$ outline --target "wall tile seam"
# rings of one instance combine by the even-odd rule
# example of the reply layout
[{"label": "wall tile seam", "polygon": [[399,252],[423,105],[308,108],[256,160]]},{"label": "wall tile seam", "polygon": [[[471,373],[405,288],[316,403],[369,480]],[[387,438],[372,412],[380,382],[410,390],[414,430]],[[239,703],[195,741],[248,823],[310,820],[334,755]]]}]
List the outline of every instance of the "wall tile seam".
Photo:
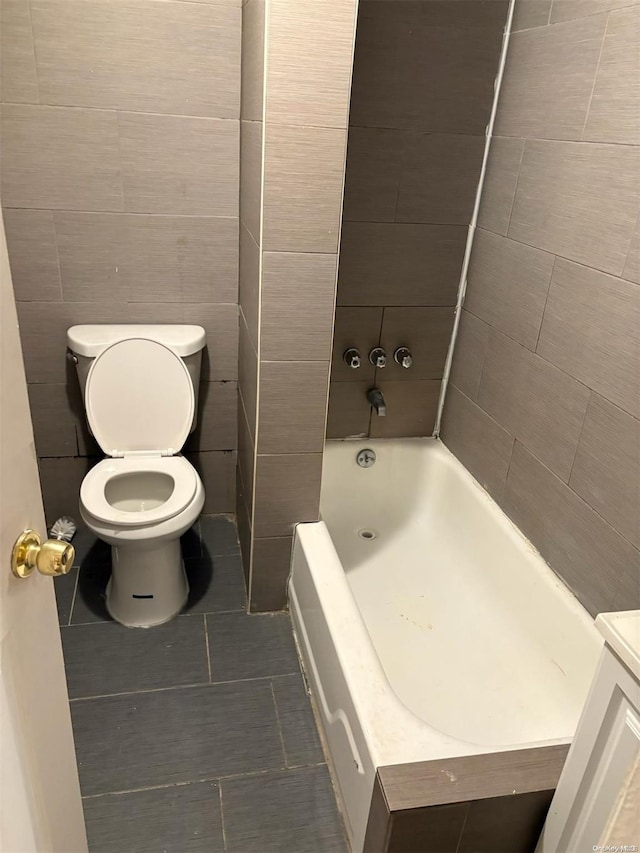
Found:
[{"label": "wall tile seam", "polygon": [[309,255],[307,254],[327,256],[327,255],[338,258],[338,252],[309,251],[294,249],[279,250],[269,249],[263,249],[263,255],[274,255],[283,256]]},{"label": "wall tile seam", "polygon": [[[48,212],[52,213],[55,219],[55,214],[65,214],[69,213],[106,216],[123,216],[165,219],[197,219],[241,221],[238,216],[228,215],[204,214],[164,213],[132,211],[96,210],[73,208],[55,208],[23,207],[12,205],[1,205],[4,211]],[[162,2],[162,0],[151,0],[151,2]]]},{"label": "wall tile seam", "polygon": [[553,0],[550,9],[548,26],[553,26],[556,24],[576,22],[599,15],[605,14],[609,15],[613,13],[622,11],[636,7],[638,4],[637,0],[620,0],[620,4],[609,10],[601,11],[603,10],[596,9],[584,15],[578,15],[572,18],[553,21],[551,19],[553,13],[553,9],[555,5],[555,0]]},{"label": "wall tile seam", "polygon": [[38,459],[47,459],[66,460],[64,459],[75,460],[92,461],[97,462],[106,458],[104,455],[92,454],[84,456],[79,454],[72,455],[70,454],[65,454],[61,455],[38,455]]},{"label": "wall tile seam", "polygon": [[[58,276],[60,301],[64,301],[64,288],[62,266],[60,259],[60,254],[58,233],[57,232],[54,211],[51,211],[51,220],[53,228],[53,233],[55,248],[56,260]],[[14,297],[15,299],[15,292]]]},{"label": "wall tile seam", "polygon": [[564,144],[586,146],[598,146],[602,147],[609,146],[613,148],[627,148],[634,149],[639,147],[634,143],[603,140],[595,140],[577,139],[565,137],[552,137],[532,135],[513,134],[513,135],[501,131],[495,138],[508,139],[519,139],[524,140],[526,146],[526,142],[538,142],[554,144]]},{"label": "wall tile seam", "polygon": [[507,435],[514,441],[518,440],[516,436],[502,424],[498,421],[488,412],[480,406],[477,401],[470,398],[466,392],[459,387],[451,379],[451,385],[470,403],[477,408],[497,426],[501,431]]},{"label": "wall tile seam", "polygon": [[[340,191],[340,203],[338,215],[338,237],[337,242],[335,272],[333,282],[332,317],[331,331],[328,350],[328,373],[326,382],[323,432],[325,444],[327,439],[332,378],[333,352],[336,330],[336,315],[338,307],[338,297],[340,256],[343,236],[345,193],[347,174],[348,143],[349,137],[349,119],[352,95],[359,8],[359,0],[355,0],[351,45],[351,58],[348,88],[348,99],[343,149],[341,190]],[[369,437],[371,421],[371,410],[365,436]],[[382,312],[381,314],[378,341],[382,326]]]},{"label": "wall tile seam", "polygon": [[[127,202],[126,203],[124,172],[123,168],[122,141],[120,122],[118,114],[114,111],[117,149],[117,180],[121,198],[121,208],[123,212],[126,210]],[[56,243],[58,243],[58,236],[56,232]],[[31,0],[28,0],[30,6],[31,8]],[[55,219],[54,221],[54,231],[55,229]],[[35,37],[34,39],[34,47],[35,45]],[[64,288],[63,295],[64,297]],[[36,66],[37,69],[37,61]]]},{"label": "wall tile seam", "polygon": [[[509,233],[505,234],[498,232],[484,226],[478,226],[478,230],[484,231],[508,241],[522,245],[554,257],[554,269],[556,260],[561,260],[583,268],[589,270],[605,275],[629,285],[638,286],[638,283],[629,279],[625,279],[622,275],[587,264],[574,258],[569,257],[531,243],[525,242],[510,235]],[[635,229],[631,229],[631,235],[629,241],[629,246],[622,269],[624,271],[629,254],[633,244]],[[640,146],[631,146],[638,149],[640,155]],[[636,222],[640,221],[640,213],[639,218]]]},{"label": "wall tile seam", "polygon": [[261,364],[265,365],[280,364],[297,364],[302,363],[310,365],[322,365],[327,366],[331,363],[331,358],[321,359],[314,359],[297,358],[293,359],[261,359]]},{"label": "wall tile seam", "polygon": [[492,139],[497,117],[499,100],[505,74],[516,0],[509,0],[505,20],[499,52],[497,67],[493,83],[493,91],[488,121],[484,130],[485,141],[470,223],[468,227],[462,263],[456,294],[456,306],[454,312],[454,321],[446,356],[443,376],[433,431],[435,437],[439,436],[445,407],[447,388],[450,380],[456,341],[458,336],[462,308],[465,299],[469,268],[487,173]]},{"label": "wall tile seam", "polygon": [[[258,252],[261,252],[261,249],[251,229],[243,219],[239,217],[239,223],[245,230],[250,237],[254,244],[258,250]],[[241,186],[241,179],[239,182],[239,186]],[[239,240],[238,243],[239,246]],[[258,262],[261,263],[261,261]]]},{"label": "wall tile seam", "polygon": [[[585,428],[590,405],[591,405],[595,392],[590,388],[585,413],[575,447],[568,476],[566,483],[568,487],[575,491],[571,484],[575,463],[577,458]],[[582,499],[590,506],[584,498]]]},{"label": "wall tile seam", "polygon": [[[250,426],[250,422],[247,414],[245,401],[242,393],[242,389],[240,385],[238,385],[238,389],[239,399],[241,404],[243,417],[248,428]],[[249,436],[251,440],[252,445],[256,444],[255,443],[253,437],[249,429]]]},{"label": "wall tile seam", "polygon": [[[246,222],[241,218],[243,217],[238,217],[238,222],[244,229],[250,238],[257,250],[261,253],[261,249],[252,232]],[[241,185],[241,181],[239,181],[239,188]]]},{"label": "wall tile seam", "polygon": [[[67,454],[62,454],[40,453],[36,454],[38,459],[77,459],[93,461],[97,461],[104,460],[108,458],[105,454],[99,455],[93,453],[83,454],[79,451],[73,455]],[[218,453],[225,454],[237,452],[237,447],[226,447],[220,448],[204,449],[189,447],[183,447],[182,452],[187,455],[194,455],[208,453]]]},{"label": "wall tile seam", "polygon": [[440,303],[434,304],[433,303],[425,304],[412,302],[407,304],[403,304],[393,303],[391,304],[383,303],[384,304],[368,302],[366,303],[339,303],[336,309],[347,309],[352,310],[357,309],[361,309],[365,310],[369,308],[382,309],[408,310],[416,308],[423,309],[452,309],[452,313],[456,307],[456,303],[444,304]]},{"label": "wall tile seam", "polygon": [[38,68],[37,52],[36,47],[36,40],[34,31],[31,4],[31,0],[27,0],[26,7],[28,12],[29,22],[29,34],[31,38],[31,43],[34,67],[33,65],[36,91],[38,99],[38,105],[40,102],[40,82],[37,70]]},{"label": "wall tile seam", "polygon": [[[184,118],[209,122],[219,122],[240,123],[240,114],[229,116],[205,116],[186,113],[169,113],[138,110],[128,110],[120,108],[90,106],[74,104],[50,104],[40,102],[36,103],[9,101],[2,101],[2,106],[38,108],[79,111],[88,111],[112,114],[114,117],[120,115],[132,115],[149,116],[163,118]],[[167,0],[150,0],[150,2],[167,2]],[[180,0],[180,2],[188,2],[188,0]]]},{"label": "wall tile seam", "polygon": [[[115,301],[111,303],[103,302],[96,302],[89,300],[80,301],[48,300],[30,300],[18,299],[15,304],[23,304],[27,305],[36,303],[43,306],[52,305],[50,306],[95,305],[99,304],[125,307],[129,305],[179,305],[193,307],[200,307],[205,306],[212,307],[239,308],[238,303],[234,302],[195,302],[191,301],[187,302],[148,302],[144,301],[140,302],[131,299],[119,301]],[[233,381],[237,377],[231,377],[227,380],[205,380],[208,381]],[[46,384],[57,384],[48,381]],[[44,384],[42,383],[34,382],[33,384]],[[158,325],[163,325],[166,323],[161,323]]]},{"label": "wall tile seam", "polygon": [[[610,530],[632,549],[638,554],[638,562],[640,565],[640,549],[632,542],[609,521],[602,516],[599,511],[595,508],[586,500],[571,486],[569,482],[566,482],[549,468],[523,440],[513,435],[514,445],[517,443],[522,447],[545,469],[546,473],[551,476],[563,486],[570,490],[573,496],[580,501],[581,504],[596,515]],[[507,484],[509,479],[509,474],[511,470],[511,460],[504,483]],[[498,424],[506,432],[505,428]],[[459,388],[457,390],[462,393]]]},{"label": "wall tile seam", "polygon": [[560,371],[575,382],[581,385],[589,391],[598,394],[610,404],[616,407],[629,416],[637,420],[637,415],[627,410],[618,402],[608,397],[605,391],[594,388],[588,385],[583,381],[579,379],[572,374],[567,372],[566,370],[543,356],[537,351],[533,354],[535,354],[548,364]]},{"label": "wall tile seam", "polygon": [[484,138],[486,127],[479,128],[473,132],[467,132],[455,130],[439,128],[418,128],[414,126],[408,127],[400,127],[396,125],[349,124],[347,129],[374,130],[394,132],[419,136],[441,135],[467,137],[479,137]]},{"label": "wall tile seam", "polygon": [[252,433],[249,424],[250,424],[248,416],[246,410],[246,406],[244,398],[241,387],[239,387],[238,392],[242,407],[242,412],[244,420],[249,432],[249,436],[251,447],[251,454],[255,455],[256,444],[255,443],[255,438]]},{"label": "wall tile seam", "polygon": [[327,124],[303,123],[292,121],[285,121],[266,118],[265,123],[265,129],[276,127],[287,128],[302,128],[312,130],[335,130],[345,132],[349,129],[346,124]]},{"label": "wall tile seam", "polygon": [[[58,228],[59,223],[56,222],[56,213],[65,213],[69,211],[58,209],[51,210],[55,246],[61,293],[61,302],[65,304],[72,304],[86,301],[65,299],[64,288],[64,278],[60,261],[60,255],[59,251],[60,239]],[[173,304],[190,305],[208,304],[229,306],[239,304],[235,302],[215,302],[211,303],[195,302],[191,300],[185,300],[181,289],[181,299],[159,300],[159,299],[140,301],[131,298],[127,300],[127,304],[154,304],[159,303],[163,305]],[[147,216],[150,214],[109,211],[111,212],[85,211],[84,214],[103,216]],[[227,220],[236,221],[239,217],[219,216],[203,216],[189,215],[181,217],[186,219]],[[171,214],[154,214],[154,216],[166,219],[176,218]],[[239,263],[235,267],[236,291],[238,287]],[[103,304],[111,300],[95,300],[95,304]],[[234,257],[239,262],[239,250],[236,251]],[[41,300],[32,300],[36,303]]]},{"label": "wall tile seam", "polygon": [[[264,540],[285,540],[289,541],[294,537],[291,535],[284,535],[282,536],[266,536],[256,537],[257,539]],[[280,676],[275,676],[275,678],[280,678],[287,677],[285,674]],[[235,611],[230,611],[233,612]]]},{"label": "wall tile seam", "polygon": [[187,4],[191,6],[197,6],[208,5],[217,6],[225,8],[236,8],[241,10],[242,6],[245,5],[241,0],[234,0],[234,2],[228,2],[228,0],[148,0],[148,2],[172,2],[176,4]]},{"label": "wall tile seam", "polygon": [[[255,417],[252,430],[247,420],[249,431],[253,441],[252,454],[252,487],[249,504],[244,506],[247,512],[249,528],[249,565],[247,569],[247,599],[249,608],[252,597],[256,516],[256,486],[258,479],[258,454],[261,371],[263,300],[264,211],[266,159],[266,128],[268,101],[267,85],[269,68],[268,61],[270,42],[271,12],[271,0],[264,0],[264,13],[262,23],[262,43],[261,116],[259,194],[258,234],[255,242],[259,250],[258,260],[257,317],[257,348],[254,348],[244,312],[242,312],[250,342],[257,361],[255,381],[256,387]],[[240,186],[242,186],[242,175],[240,174]]]},{"label": "wall tile seam", "polygon": [[[468,222],[458,222],[435,220],[409,220],[397,219],[397,211],[394,219],[384,220],[377,220],[357,218],[344,218],[343,222],[377,225],[398,225],[417,226],[424,225],[454,227],[468,228]],[[398,188],[396,200],[396,212],[400,192]]]},{"label": "wall tile seam", "polygon": [[[36,455],[38,460],[51,459],[75,459],[94,460],[98,461],[102,458],[94,455],[90,456],[84,456],[77,452],[73,455],[61,455],[37,452],[37,446],[36,448]],[[76,443],[77,441],[77,435],[76,437]]]},{"label": "wall tile seam", "polygon": [[287,458],[295,456],[296,457],[323,456],[323,452],[321,450],[317,451],[314,450],[310,451],[302,451],[279,453],[257,453],[256,458]]},{"label": "wall tile seam", "polygon": [[568,29],[570,25],[577,25],[580,21],[599,16],[607,16],[607,22],[605,26],[605,31],[603,35],[606,38],[610,15],[634,8],[638,3],[633,1],[607,10],[595,10],[586,15],[579,15],[575,17],[566,19],[561,19],[554,21],[550,20],[553,7],[553,1],[550,6],[549,18],[546,24],[536,25],[512,31],[514,35],[539,30],[547,30],[557,26],[566,25]]},{"label": "wall tile seam", "polygon": [[[236,500],[240,499],[242,501],[245,511],[251,537],[253,540],[253,520],[249,505],[246,500],[245,496],[248,491],[247,484],[245,484],[242,474],[241,466],[237,462],[236,468],[242,487],[242,492],[240,495],[236,494]],[[254,492],[255,490],[255,483],[254,485]]]},{"label": "wall tile seam", "polygon": [[284,365],[303,364],[307,365],[322,364],[330,365],[331,360],[330,358],[324,359],[311,359],[302,357],[298,357],[294,359],[281,359],[275,360],[271,359],[265,360],[266,359],[261,360],[261,365],[270,364],[280,364]]},{"label": "wall tile seam", "polygon": [[[634,414],[624,409],[619,403],[609,400],[604,393],[595,389],[588,385],[538,353],[529,349],[519,341],[504,333],[500,328],[493,326],[485,320],[467,309],[463,309],[469,314],[489,326],[489,331],[493,330],[520,347],[530,354],[540,359],[547,365],[557,370],[576,385],[580,387],[589,393],[589,401],[594,394],[599,396],[608,403],[635,420],[639,420]],[[478,400],[482,386],[482,380],[487,359],[487,351],[485,351],[481,371],[480,380],[478,384],[478,394],[476,400],[471,400],[490,417],[495,420],[480,404]],[[464,392],[452,380],[452,384],[469,399],[472,399]],[[586,411],[581,428],[581,434],[584,427],[584,422],[586,419]],[[496,421],[502,428],[506,430],[505,426]]]},{"label": "wall tile seam", "polygon": [[[614,276],[629,284],[640,285],[640,282],[629,280],[631,279],[625,279],[622,274],[626,269],[629,262],[636,235],[640,229],[640,206],[635,226],[631,231],[628,248],[625,257],[625,259],[621,274],[618,276]],[[637,146],[639,157],[639,168],[640,166],[640,145]],[[639,261],[639,267],[640,265],[640,259]]]},{"label": "wall tile seam", "polygon": [[[203,306],[224,307],[228,308],[233,307],[238,308],[238,302],[209,302],[199,301],[195,302],[191,300],[190,301],[170,302],[164,302],[157,300],[154,302],[149,302],[145,301],[139,302],[133,299],[129,299],[126,304],[137,305],[152,305],[156,304],[161,305],[168,305],[172,304],[195,307]],[[64,302],[64,304],[75,304],[69,300],[68,302]]]},{"label": "wall tile seam", "polygon": [[552,262],[551,270],[547,286],[544,305],[541,313],[534,351],[538,355],[538,350],[542,328],[547,310],[552,283],[558,257],[559,256],[555,255]]},{"label": "wall tile seam", "polygon": [[[75,305],[92,306],[117,307],[136,306],[163,307],[168,306],[199,307],[203,306],[220,308],[233,306],[237,308],[237,303],[219,302],[201,302],[174,300],[161,300],[155,297],[151,300],[136,301],[132,299],[118,300],[99,299],[95,300],[85,299],[75,300],[62,298],[56,300],[24,299],[16,300],[16,304],[49,306],[66,306],[70,307]],[[207,381],[234,381],[237,377],[231,376],[227,379],[216,379]],[[168,321],[161,321],[157,325],[165,325]],[[29,380],[35,384],[43,384],[36,381]],[[127,323],[126,318],[119,322]],[[44,384],[55,384],[47,381]]]},{"label": "wall tile seam", "polygon": [[589,118],[600,67],[609,26],[610,14],[607,14],[604,32],[601,39],[600,49],[597,62],[595,68],[593,79],[586,110],[580,137],[581,141],[584,141],[584,137]]},{"label": "wall tile seam", "polygon": [[[186,5],[198,7],[211,5],[231,9],[235,8],[240,9],[251,0],[233,0],[233,3],[228,0],[143,0],[144,3],[148,2],[155,3],[165,3],[169,5],[173,4],[177,6]],[[107,0],[115,5],[117,0]],[[105,0],[100,0],[103,4]]]},{"label": "wall tile seam", "polygon": [[348,130],[354,129],[371,130],[380,130],[415,136],[439,136],[443,135],[448,136],[465,137],[476,137],[484,139],[485,135],[484,129],[474,133],[464,131],[435,129],[426,129],[413,127],[409,128],[395,126],[369,125],[349,123]]},{"label": "wall tile seam", "polygon": [[238,303],[239,315],[240,320],[244,325],[245,332],[251,346],[252,351],[255,356],[257,362],[259,363],[260,360],[252,339],[249,329],[248,323],[246,318],[242,304]]},{"label": "wall tile seam", "polygon": [[[506,229],[506,235],[498,235],[508,237],[509,231],[511,227],[512,218],[519,184],[527,139],[526,137],[514,137],[521,140],[522,144],[518,164],[514,189],[510,203]],[[487,229],[481,228],[481,230],[491,230]],[[482,226],[476,225],[480,228]]]},{"label": "wall tile seam", "polygon": [[[514,455],[517,439],[509,433],[508,434],[511,439],[510,448],[504,478],[499,489],[496,493],[494,500],[501,509],[505,497],[509,475]],[[486,490],[485,490],[490,498],[492,495]]]},{"label": "wall tile seam", "polygon": [[313,250],[299,248],[293,249],[289,248],[283,249],[271,247],[265,248],[263,245],[262,250],[262,254],[281,254],[304,255],[327,255],[337,257],[337,251],[324,251],[316,249],[311,249]]},{"label": "wall tile seam", "polygon": [[513,34],[525,33],[534,31],[547,29],[550,26],[548,21],[542,24],[525,27],[518,29],[513,30]]},{"label": "wall tile seam", "polygon": [[[53,104],[41,102],[35,103],[28,102],[2,101],[2,106],[30,107],[39,108],[39,107],[64,110],[73,110],[88,111],[126,115],[133,115],[150,116],[162,118],[177,118],[196,119],[206,121],[223,121],[236,122],[240,121],[239,116],[225,116],[193,114],[194,113],[155,112],[140,110],[128,110],[112,107],[99,107],[67,103],[59,104]],[[165,2],[165,0],[150,0],[150,2]],[[180,0],[180,2],[188,2],[188,0]]]}]

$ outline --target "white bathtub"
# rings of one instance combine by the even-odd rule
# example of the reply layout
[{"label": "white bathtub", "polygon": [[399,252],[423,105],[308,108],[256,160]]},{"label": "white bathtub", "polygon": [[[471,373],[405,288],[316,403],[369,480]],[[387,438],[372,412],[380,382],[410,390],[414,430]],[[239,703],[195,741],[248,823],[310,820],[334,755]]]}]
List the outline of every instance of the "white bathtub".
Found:
[{"label": "white bathtub", "polygon": [[[294,626],[333,767],[353,851],[362,851],[376,767],[570,742],[597,663],[602,640],[589,615],[484,490],[438,439],[328,441],[325,451],[321,503],[321,522],[297,525],[289,593]],[[360,468],[355,461],[359,449],[373,448],[378,458],[373,468]]]}]

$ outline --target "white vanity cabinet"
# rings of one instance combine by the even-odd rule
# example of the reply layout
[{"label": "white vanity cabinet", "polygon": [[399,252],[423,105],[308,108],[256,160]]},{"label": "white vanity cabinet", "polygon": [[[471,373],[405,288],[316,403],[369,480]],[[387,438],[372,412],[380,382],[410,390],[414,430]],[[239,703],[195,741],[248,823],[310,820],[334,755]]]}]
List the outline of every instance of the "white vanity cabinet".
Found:
[{"label": "white vanity cabinet", "polygon": [[602,614],[597,617],[596,624],[606,640],[601,659],[535,853],[592,853],[599,850],[640,851],[640,610],[621,613]]}]

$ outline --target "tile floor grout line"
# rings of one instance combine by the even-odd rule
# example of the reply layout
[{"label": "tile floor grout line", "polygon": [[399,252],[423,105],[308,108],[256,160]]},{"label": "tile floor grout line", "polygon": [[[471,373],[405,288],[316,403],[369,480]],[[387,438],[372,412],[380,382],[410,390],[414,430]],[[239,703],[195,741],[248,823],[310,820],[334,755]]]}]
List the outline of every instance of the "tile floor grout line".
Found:
[{"label": "tile floor grout line", "polygon": [[[193,556],[183,556],[184,562],[195,561],[200,561],[205,560],[209,558],[213,559],[215,558],[226,557],[241,558],[240,552],[226,553],[221,553],[217,554],[213,553],[208,553],[207,555]],[[179,303],[170,303],[173,304],[181,304]]]},{"label": "tile floor grout line", "polygon": [[221,826],[223,845],[225,852],[227,849],[227,842],[225,826],[224,817],[223,799],[222,784],[222,779],[218,779],[219,802],[220,810]]},{"label": "tile floor grout line", "polygon": [[82,794],[82,800],[96,800],[102,797],[120,797],[126,794],[138,794],[144,791],[162,791],[172,788],[185,788],[189,785],[203,785],[210,781],[219,784],[223,782],[230,782],[236,779],[249,779],[260,776],[266,776],[270,773],[288,773],[293,770],[306,770],[313,767],[327,767],[327,761],[321,761],[310,764],[296,764],[291,767],[268,767],[262,770],[248,770],[243,773],[227,773],[222,775],[205,776],[198,779],[188,779],[183,782],[167,782],[162,785],[147,785],[142,788],[125,788],[115,791],[101,791],[95,794]]},{"label": "tile floor grout line", "polygon": [[207,662],[209,681],[210,685],[212,682],[212,671],[210,654],[209,639],[208,635],[207,614],[203,614],[204,626],[204,633],[206,652]]},{"label": "tile floor grout line", "polygon": [[152,688],[133,690],[114,693],[100,694],[88,696],[81,696],[70,698],[69,702],[90,701],[97,699],[137,695],[163,692],[184,689],[191,689],[201,687],[207,687],[252,682],[267,681],[274,677],[284,677],[298,674],[294,672],[292,673],[284,673],[277,676],[266,676],[210,682],[196,682]]},{"label": "tile floor grout line", "polygon": [[271,678],[270,683],[270,687],[278,730],[285,766],[288,767],[288,758],[284,742],[283,732],[274,689],[273,681]]},{"label": "tile floor grout line", "polygon": [[208,615],[213,616],[233,614],[244,613],[245,611],[243,607],[239,609],[228,610],[218,611],[205,611],[201,612],[193,611],[187,611],[180,614],[180,616],[191,616]]},{"label": "tile floor grout line", "polygon": [[[179,614],[174,618],[189,617],[193,617],[207,615],[213,616],[243,613],[246,611],[244,607],[240,609],[219,611],[206,611],[202,612],[186,611]],[[87,622],[75,623],[70,623],[67,625],[63,625],[60,627],[80,627],[92,625],[117,624],[115,620],[111,619],[104,619]],[[134,631],[139,629],[130,629]]]},{"label": "tile floor grout line", "polygon": [[196,784],[215,783],[220,784],[226,781],[264,776],[273,773],[285,773],[296,770],[327,766],[325,761],[318,763],[302,764],[290,767],[282,766],[250,771],[220,775],[215,775],[178,782],[170,782],[163,784],[127,789],[108,791],[82,795],[82,799],[87,800],[110,796],[119,796],[146,791],[166,790],[170,788],[183,787]]},{"label": "tile floor grout line", "polygon": [[90,701],[100,699],[116,697],[133,696],[172,691],[182,689],[190,689],[211,686],[209,682],[205,681],[193,682],[185,684],[171,685],[163,687],[140,689],[121,692],[72,697],[69,700],[70,703],[83,701]]}]

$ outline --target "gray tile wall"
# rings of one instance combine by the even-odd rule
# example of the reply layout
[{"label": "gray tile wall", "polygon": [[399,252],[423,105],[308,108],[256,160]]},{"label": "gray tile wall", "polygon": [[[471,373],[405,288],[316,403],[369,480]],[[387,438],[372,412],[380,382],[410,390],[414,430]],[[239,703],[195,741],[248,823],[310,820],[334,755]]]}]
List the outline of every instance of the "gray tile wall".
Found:
[{"label": "gray tile wall", "polygon": [[238,523],[252,611],[284,608],[294,523],[318,519],[322,451],[324,440],[334,306],[356,0],[307,0],[303,4],[280,0],[247,0],[243,6],[243,51],[241,115],[239,424],[238,429]]},{"label": "gray tile wall", "polygon": [[640,4],[627,0],[516,0],[515,19],[483,197],[443,422],[442,439],[496,499],[590,612],[640,608],[640,275],[638,253],[638,222],[640,214],[640,93],[638,89],[640,28]]},{"label": "gray tile wall", "polygon": [[73,323],[128,322],[202,324],[208,338],[200,392],[200,422],[185,449],[203,476],[207,495],[206,512],[231,512],[235,509],[238,319],[238,213],[241,15],[240,0],[186,3],[181,0],[132,0],[124,5],[116,0],[0,0],[2,27],[2,201],[19,316],[46,511],[49,522],[63,512],[75,515],[81,477],[101,452],[87,431],[74,373],[65,360],[65,331]]},{"label": "gray tile wall", "polygon": [[[343,224],[327,435],[331,438],[361,435],[392,437],[432,434],[435,421],[441,380],[450,337],[467,234],[475,198],[507,6],[502,0],[481,4],[468,0],[420,2],[413,0],[363,0],[359,8],[350,119]],[[387,403],[387,414],[383,419],[372,413],[365,394],[373,384],[381,388]],[[369,350],[380,342],[391,360],[385,369],[376,371],[367,361]],[[410,346],[415,360],[409,371],[391,361],[394,350],[401,345]],[[343,353],[348,346],[358,347],[365,361],[359,370],[350,370],[343,363]]]}]

